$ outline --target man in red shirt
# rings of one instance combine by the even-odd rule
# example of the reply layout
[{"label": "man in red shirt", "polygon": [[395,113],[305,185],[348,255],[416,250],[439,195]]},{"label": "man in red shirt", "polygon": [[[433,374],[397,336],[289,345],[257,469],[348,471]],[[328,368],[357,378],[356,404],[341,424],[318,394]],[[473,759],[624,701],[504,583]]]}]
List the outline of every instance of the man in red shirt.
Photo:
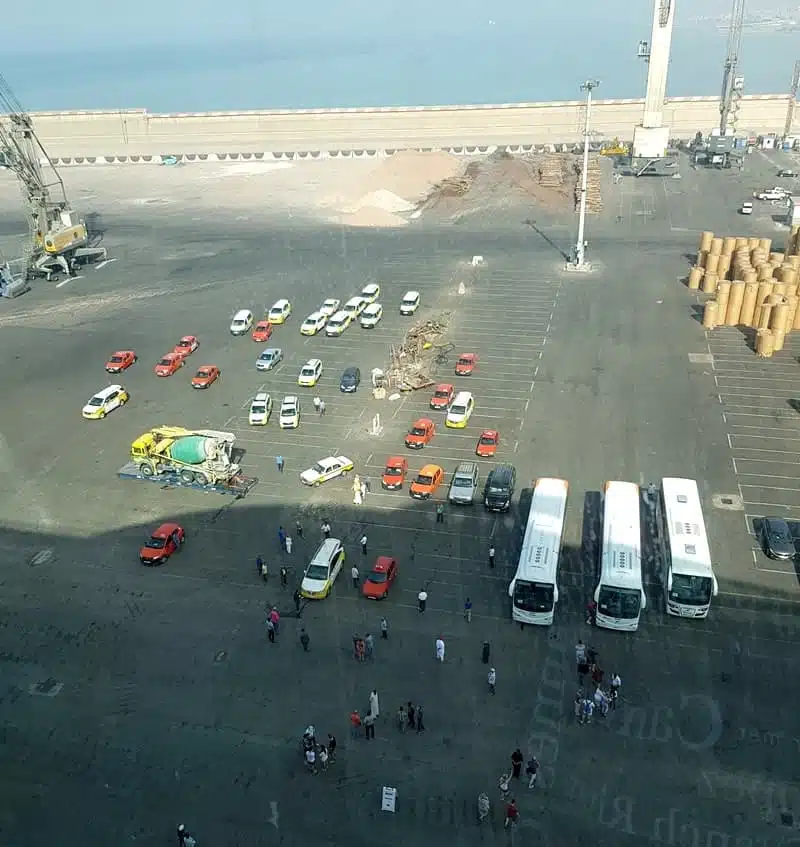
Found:
[{"label": "man in red shirt", "polygon": [[515,825],[518,821],[519,817],[519,811],[515,799],[512,799],[506,808],[506,813],[504,826],[507,827]]}]

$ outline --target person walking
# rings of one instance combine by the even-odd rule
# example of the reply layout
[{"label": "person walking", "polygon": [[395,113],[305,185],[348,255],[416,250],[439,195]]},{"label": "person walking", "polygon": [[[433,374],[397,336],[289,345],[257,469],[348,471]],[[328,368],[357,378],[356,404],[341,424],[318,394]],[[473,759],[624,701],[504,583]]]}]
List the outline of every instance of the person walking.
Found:
[{"label": "person walking", "polygon": [[318,412],[319,412],[321,403],[321,398],[317,395],[315,395],[313,399],[313,403],[314,409]]},{"label": "person walking", "polygon": [[196,840],[189,833],[183,824],[177,826],[177,835],[179,847],[196,847]]},{"label": "person walking", "polygon": [[261,555],[256,556],[256,563],[257,575],[262,577],[262,571],[264,567],[264,561]]},{"label": "person walking", "polygon": [[616,704],[621,686],[621,678],[616,672],[612,672],[609,683],[610,689],[610,694],[611,708],[616,710]]},{"label": "person walking", "polygon": [[278,535],[279,544],[282,550],[286,550],[286,533],[283,527],[279,526]]},{"label": "person walking", "polygon": [[444,505],[440,503],[436,508],[436,524],[444,523]]},{"label": "person walking", "polygon": [[368,549],[367,542],[368,544],[367,534],[362,534],[360,541],[361,546],[363,555],[367,555]]},{"label": "person walking", "polygon": [[488,558],[489,560],[489,567],[494,569],[495,565],[495,553],[496,553],[494,544],[492,543],[489,548]]},{"label": "person walking", "polygon": [[586,647],[582,640],[579,639],[576,644],[574,649],[576,665],[579,665],[587,660],[587,654]]},{"label": "person walking", "polygon": [[359,588],[360,578],[360,573],[358,567],[354,564],[351,568],[351,578],[353,587],[357,589]]},{"label": "person walking", "polygon": [[323,746],[320,747],[319,758],[320,764],[323,771],[327,770],[329,759],[329,755],[327,749]]},{"label": "person walking", "polygon": [[540,766],[538,759],[534,756],[531,756],[526,766],[526,774],[529,778],[528,788],[532,790],[535,786]]},{"label": "person walking", "polygon": [[288,571],[285,566],[281,566],[280,571],[280,576],[281,588],[284,589],[288,586]]},{"label": "person walking", "polygon": [[593,684],[597,690],[601,686],[604,676],[604,672],[596,662],[591,668],[591,676]]},{"label": "person walking", "polygon": [[371,712],[364,717],[363,723],[365,728],[365,736],[367,740],[374,739],[375,735],[375,717]]},{"label": "person walking", "polygon": [[504,827],[507,828],[515,826],[518,822],[519,818],[519,811],[516,804],[516,800],[512,798],[506,807]]},{"label": "person walking", "polygon": [[521,775],[521,769],[524,762],[524,758],[521,750],[518,748],[511,754],[512,774],[513,779],[519,779]]},{"label": "person walking", "polygon": [[290,536],[286,535],[284,542],[285,552],[291,555],[293,542]]},{"label": "person walking", "polygon": [[350,719],[351,731],[354,738],[358,737],[360,733],[360,729],[362,725],[362,720],[359,711],[355,710],[350,713]]},{"label": "person walking", "polygon": [[285,463],[284,459],[282,455],[277,455],[275,458],[276,467],[279,473],[283,473],[284,469]]},{"label": "person walking", "polygon": [[396,715],[396,719],[398,730],[402,733],[404,733],[406,729],[407,719],[407,714],[402,704],[401,704],[398,710]]},{"label": "person walking", "polygon": [[303,528],[301,523],[298,519],[295,526],[296,530],[296,534],[298,538],[302,539],[303,535]]},{"label": "person walking", "polygon": [[584,692],[580,689],[576,693],[573,706],[574,710],[574,715],[577,722],[582,722],[581,719],[583,707]]},{"label": "person walking", "polygon": [[330,538],[331,528],[330,524],[327,520],[323,520],[321,525],[321,529],[323,534],[326,539]]},{"label": "person walking", "polygon": [[370,713],[373,717],[377,719],[380,715],[379,704],[379,700],[377,690],[373,689],[369,696],[369,703]]},{"label": "person walking", "polygon": [[487,677],[488,688],[491,695],[495,695],[496,691],[496,670],[492,667],[489,671]]},{"label": "person walking", "polygon": [[425,731],[424,718],[424,713],[423,708],[420,704],[416,708],[416,730],[418,734]]},{"label": "person walking", "polygon": [[424,588],[418,593],[418,608],[420,613],[425,612],[428,595]]},{"label": "person walking", "polygon": [[308,634],[305,629],[306,628],[301,628],[301,630],[299,638],[304,652],[308,652],[309,650],[310,639]]},{"label": "person walking", "polygon": [[365,653],[367,660],[372,660],[374,657],[374,639],[371,633],[367,632],[365,636],[364,643]]},{"label": "person walking", "polygon": [[471,598],[467,597],[464,603],[464,619],[469,623],[472,619],[472,603]]},{"label": "person walking", "polygon": [[362,502],[366,499],[366,496],[369,490],[366,482],[362,481],[360,485],[360,490]]},{"label": "person walking", "polygon": [[407,719],[407,723],[408,727],[412,730],[416,728],[416,710],[412,702],[413,701],[408,701],[406,711]]},{"label": "person walking", "polygon": [[319,411],[320,417],[324,416],[325,415],[326,407],[325,401],[321,398],[319,405]]},{"label": "person walking", "polygon": [[384,617],[382,617],[380,622],[381,640],[388,640],[388,620]]},{"label": "person walking", "polygon": [[280,625],[280,615],[276,607],[274,606],[270,609],[269,617],[274,626],[276,635],[280,634],[279,633]]},{"label": "person walking", "polygon": [[274,624],[271,619],[268,618],[266,623],[268,636],[269,643],[275,643],[275,628]]},{"label": "person walking", "polygon": [[302,596],[300,592],[299,588],[296,588],[293,594],[293,599],[297,615],[299,615],[300,611]]},{"label": "person walking", "polygon": [[435,642],[435,656],[436,660],[440,662],[444,662],[445,656],[445,642],[440,635]]},{"label": "person walking", "polygon": [[599,686],[596,690],[593,698],[595,707],[599,711],[600,717],[604,718],[608,715],[609,707],[609,699]]},{"label": "person walking", "polygon": [[334,763],[336,759],[336,751],[337,741],[335,737],[330,733],[328,733],[328,743],[327,748],[330,762]]},{"label": "person walking", "polygon": [[313,745],[306,750],[305,755],[306,762],[307,768],[311,774],[317,774],[316,761],[316,754]]},{"label": "person walking", "polygon": [[594,705],[593,700],[585,696],[581,703],[581,711],[580,724],[589,724],[591,723],[594,710]]}]

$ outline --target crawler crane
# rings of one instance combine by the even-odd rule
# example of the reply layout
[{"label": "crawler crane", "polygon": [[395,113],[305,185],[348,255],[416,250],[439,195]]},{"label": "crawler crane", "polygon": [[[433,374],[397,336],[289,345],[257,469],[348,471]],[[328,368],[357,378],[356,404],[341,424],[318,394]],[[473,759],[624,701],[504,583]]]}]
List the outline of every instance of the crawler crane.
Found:
[{"label": "crawler crane", "polygon": [[31,117],[23,109],[4,78],[0,74],[0,164],[14,173],[19,182],[26,208],[30,237],[24,256],[17,260],[0,263],[0,295],[13,297],[29,289],[28,280],[41,276],[49,280],[60,274],[74,275],[79,264],[106,259],[106,248],[91,246],[86,224],[72,208],[67,198],[63,181],[35,132]]}]

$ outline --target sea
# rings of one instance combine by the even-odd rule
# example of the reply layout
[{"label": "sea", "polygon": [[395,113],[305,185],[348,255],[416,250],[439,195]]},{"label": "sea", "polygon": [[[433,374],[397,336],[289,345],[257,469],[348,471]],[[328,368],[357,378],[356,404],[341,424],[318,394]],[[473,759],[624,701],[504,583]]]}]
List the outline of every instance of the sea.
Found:
[{"label": "sea", "polygon": [[[595,33],[602,24],[602,37],[595,37],[590,21],[583,29],[565,24],[561,31],[547,35],[512,26],[499,17],[459,33],[339,34],[334,38],[266,38],[112,48],[96,40],[61,53],[57,47],[30,53],[4,51],[0,70],[18,99],[28,111],[139,108],[158,113],[233,110],[435,105],[573,100],[581,98],[581,82],[596,78],[601,84],[595,96],[603,99],[643,97],[648,66],[637,55],[638,41],[650,38],[647,13],[632,20],[621,6],[595,22]],[[669,96],[719,95],[727,37],[712,22],[675,26],[668,84]],[[800,58],[800,32],[745,32],[738,72],[745,78],[745,94],[788,93],[795,60]]]}]

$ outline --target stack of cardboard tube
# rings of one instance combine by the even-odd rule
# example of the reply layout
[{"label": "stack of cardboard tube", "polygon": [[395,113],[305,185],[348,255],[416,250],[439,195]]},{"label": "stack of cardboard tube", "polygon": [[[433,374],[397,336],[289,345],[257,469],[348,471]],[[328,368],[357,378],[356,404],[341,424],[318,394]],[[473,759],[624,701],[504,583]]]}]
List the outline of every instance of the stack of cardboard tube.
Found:
[{"label": "stack of cardboard tube", "polygon": [[783,348],[786,334],[800,329],[800,226],[792,226],[783,251],[773,251],[772,239],[752,237],[715,237],[712,232],[702,232],[697,261],[691,269],[688,280],[688,288],[713,296],[704,306],[703,326],[708,329],[724,326],[745,326],[756,330],[755,348],[758,356],[768,358]]}]

